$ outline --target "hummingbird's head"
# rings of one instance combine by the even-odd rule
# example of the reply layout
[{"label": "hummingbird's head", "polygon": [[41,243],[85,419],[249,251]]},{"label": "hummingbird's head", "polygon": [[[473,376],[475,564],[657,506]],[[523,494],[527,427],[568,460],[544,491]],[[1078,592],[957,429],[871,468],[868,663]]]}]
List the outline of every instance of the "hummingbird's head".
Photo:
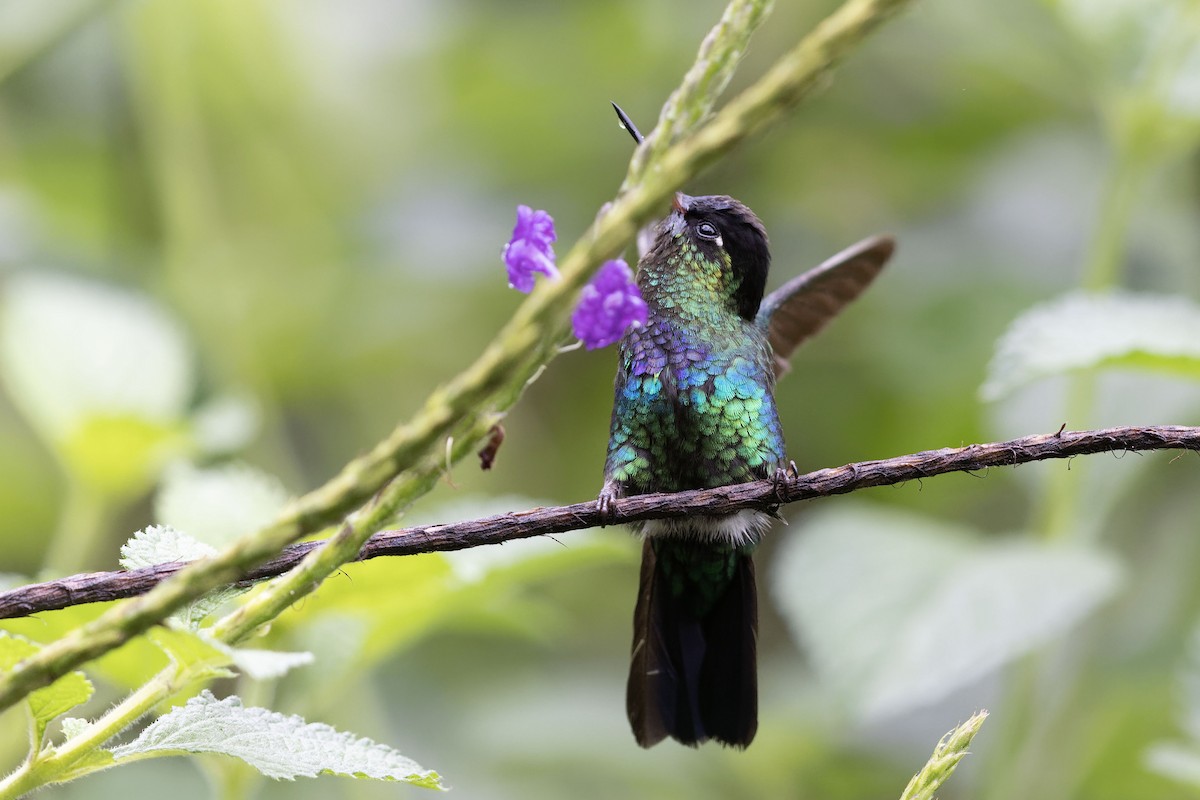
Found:
[{"label": "hummingbird's head", "polygon": [[738,316],[753,321],[764,295],[770,261],[769,243],[763,224],[747,206],[728,196],[691,197],[677,192],[672,205],[672,213],[663,224],[662,233],[675,237],[681,237],[692,244],[705,259],[720,264],[728,263],[730,272],[727,285]]}]

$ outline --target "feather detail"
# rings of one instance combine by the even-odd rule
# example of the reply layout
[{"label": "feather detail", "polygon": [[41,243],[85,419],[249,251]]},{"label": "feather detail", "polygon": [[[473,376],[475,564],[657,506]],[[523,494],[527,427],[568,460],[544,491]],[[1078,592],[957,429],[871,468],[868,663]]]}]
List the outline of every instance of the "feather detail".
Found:
[{"label": "feather detail", "polygon": [[[744,748],[752,741],[757,727],[757,689],[756,666],[757,604],[753,565],[749,552],[698,545],[695,540],[660,544],[675,551],[661,560],[652,539],[645,540],[627,693],[627,713],[638,744],[648,748],[668,737],[692,747],[712,739],[729,746]],[[709,585],[714,567],[721,574],[710,597],[697,588]],[[681,563],[671,560],[683,553]]]},{"label": "feather detail", "polygon": [[792,354],[801,343],[818,332],[864,291],[880,272],[895,250],[894,240],[887,236],[877,236],[863,240],[833,256],[818,266],[791,280],[764,298],[756,317],[757,324],[766,331],[775,357],[775,373],[778,378],[790,368],[789,360]]}]

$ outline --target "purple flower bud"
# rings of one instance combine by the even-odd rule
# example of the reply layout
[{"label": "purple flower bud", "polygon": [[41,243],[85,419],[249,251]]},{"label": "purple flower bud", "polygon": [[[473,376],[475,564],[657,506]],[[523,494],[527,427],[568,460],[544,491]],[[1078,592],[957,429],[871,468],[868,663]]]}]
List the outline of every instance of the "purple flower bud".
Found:
[{"label": "purple flower bud", "polygon": [[648,311],[628,265],[622,260],[613,260],[605,263],[586,287],[582,290],[580,301],[572,317],[574,334],[591,350],[617,342],[630,326],[647,324]]},{"label": "purple flower bud", "polygon": [[533,211],[529,206],[518,205],[517,220],[511,240],[505,246],[502,256],[507,268],[510,287],[527,294],[534,288],[534,273],[540,273],[552,278],[557,278],[559,274],[555,264],[555,256],[552,245],[556,238],[552,217],[544,210]]}]

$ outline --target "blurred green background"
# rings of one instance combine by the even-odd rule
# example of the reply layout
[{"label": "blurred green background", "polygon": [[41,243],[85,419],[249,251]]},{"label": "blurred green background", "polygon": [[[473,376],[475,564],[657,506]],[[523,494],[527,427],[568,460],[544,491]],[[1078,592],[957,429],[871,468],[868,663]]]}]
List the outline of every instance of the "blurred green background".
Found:
[{"label": "blurred green background", "polygon": [[[39,575],[115,568],[117,548],[134,530],[163,519],[229,517],[212,536],[226,539],[263,516],[250,507],[311,489],[381,437],[480,352],[522,298],[507,287],[499,257],[520,202],[552,212],[563,253],[620,185],[632,146],[607,105],[615,99],[647,130],[724,5],[718,2],[434,2],[430,0],[0,0],[0,501],[0,569],[13,585]],[[942,733],[983,706],[994,713],[943,798],[1175,798],[1198,792],[1177,776],[1196,769],[1200,723],[1193,630],[1199,616],[1196,456],[1151,455],[1084,459],[932,479],[791,508],[760,556],[762,724],[749,752],[636,747],[624,721],[623,694],[637,574],[637,545],[621,530],[565,535],[545,547],[349,567],[272,629],[271,642],[316,651],[318,662],[273,686],[243,682],[217,689],[388,743],[440,774],[463,797],[896,797]],[[1200,5],[1190,0],[923,0],[873,36],[797,114],[686,187],[689,194],[731,193],[756,210],[772,236],[774,286],[869,233],[894,232],[899,255],[869,293],[801,354],[777,393],[791,452],[802,470],[1068,427],[1200,422],[1197,371],[1110,370],[1039,380],[985,403],[979,393],[999,337],[1029,308],[1080,288],[1196,297],[1200,292]],[[465,462],[407,518],[429,522],[593,497],[599,487],[615,366],[613,349],[560,356],[506,419],[507,439],[491,473]],[[374,797],[420,790],[335,778],[273,785],[228,762],[173,759],[121,768],[39,796],[104,798],[169,789],[175,797]],[[754,40],[732,89],[744,87],[836,4],[782,2]],[[149,649],[126,648],[100,665],[95,714],[160,663]],[[258,494],[201,493],[179,459],[217,470],[231,462],[253,465]],[[99,613],[94,607],[5,626],[42,639]],[[19,763],[23,722],[13,713],[0,720],[0,769]],[[173,511],[162,482],[182,484],[193,510]]]}]

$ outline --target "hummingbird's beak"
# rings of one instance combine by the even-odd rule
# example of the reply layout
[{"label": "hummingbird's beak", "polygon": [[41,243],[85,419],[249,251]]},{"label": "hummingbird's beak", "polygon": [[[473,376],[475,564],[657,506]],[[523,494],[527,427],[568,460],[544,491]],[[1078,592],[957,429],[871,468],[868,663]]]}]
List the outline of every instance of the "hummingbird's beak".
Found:
[{"label": "hummingbird's beak", "polygon": [[682,214],[686,214],[693,198],[684,194],[681,192],[676,192],[672,202],[672,209]]}]

